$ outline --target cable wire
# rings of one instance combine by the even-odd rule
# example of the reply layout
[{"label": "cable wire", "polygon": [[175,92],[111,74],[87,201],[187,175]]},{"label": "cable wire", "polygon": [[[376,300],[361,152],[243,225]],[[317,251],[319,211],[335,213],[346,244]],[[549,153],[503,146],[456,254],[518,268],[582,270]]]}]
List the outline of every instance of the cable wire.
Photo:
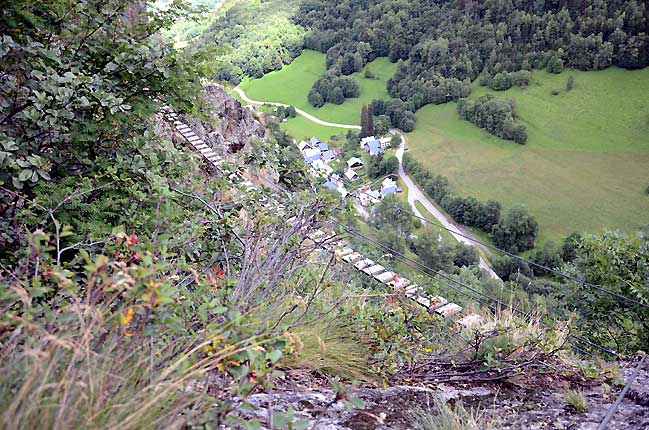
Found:
[{"label": "cable wire", "polygon": [[[428,277],[432,280],[448,287],[460,293],[473,299],[497,312],[497,308],[485,303],[479,299],[453,286],[433,277],[428,271],[440,276],[489,300],[497,304],[499,309],[503,309],[509,308],[513,311],[527,318],[532,318],[532,315],[519,309],[512,305],[507,306],[503,302],[484,293],[449,276],[440,271],[435,270],[373,239],[336,220],[331,220],[336,224],[342,227],[347,232],[372,243],[398,257],[403,261],[409,262],[423,268],[414,267],[412,268]],[[587,339],[577,335],[569,334],[570,338],[601,350],[615,356],[619,355],[616,351],[601,345],[595,343]]]},{"label": "cable wire", "polygon": [[[649,305],[601,286],[596,285],[582,280],[534,262],[530,260],[494,246],[483,242],[470,236],[446,227],[441,224],[429,220],[422,216],[417,215],[411,210],[406,210],[411,215],[420,220],[460,236],[487,248],[500,252],[506,255],[547,271],[561,277],[598,290],[626,301],[649,309]],[[397,210],[403,210],[402,208],[384,201],[366,192],[361,192],[369,197]]]}]

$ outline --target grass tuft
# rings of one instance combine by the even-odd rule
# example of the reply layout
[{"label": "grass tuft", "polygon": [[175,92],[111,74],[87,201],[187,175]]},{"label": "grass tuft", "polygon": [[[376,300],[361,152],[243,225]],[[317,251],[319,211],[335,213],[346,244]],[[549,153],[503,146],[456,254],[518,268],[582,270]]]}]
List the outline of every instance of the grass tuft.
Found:
[{"label": "grass tuft", "polygon": [[297,347],[294,353],[285,357],[282,361],[282,365],[290,368],[311,370],[331,376],[338,376],[350,380],[365,381],[370,379],[369,366],[366,358],[368,347],[358,335],[354,333],[350,324],[340,320],[326,320],[322,319],[305,326],[298,326],[289,332],[296,342]]},{"label": "grass tuft", "polygon": [[568,390],[564,392],[564,399],[567,405],[575,410],[576,412],[583,413],[587,412],[589,409],[587,401],[583,393],[579,390]]},{"label": "grass tuft", "polygon": [[496,428],[493,420],[489,419],[482,413],[476,410],[466,409],[461,401],[452,406],[446,401],[438,399],[430,410],[415,410],[412,425],[412,430],[492,430]]}]

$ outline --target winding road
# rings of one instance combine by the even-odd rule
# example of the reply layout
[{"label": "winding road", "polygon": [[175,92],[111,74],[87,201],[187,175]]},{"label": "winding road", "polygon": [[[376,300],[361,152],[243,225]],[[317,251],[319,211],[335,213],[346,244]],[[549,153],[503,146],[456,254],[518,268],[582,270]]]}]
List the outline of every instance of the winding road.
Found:
[{"label": "winding road", "polygon": [[[399,135],[401,138],[401,143],[395,155],[399,162],[399,176],[408,189],[408,202],[411,206],[414,213],[418,216],[425,219],[426,217],[420,213],[415,204],[416,201],[420,201],[427,211],[431,213],[444,228],[448,229],[455,239],[461,242],[472,246],[476,246],[475,237],[467,230],[457,225],[438,209],[408,175],[403,168],[403,156],[407,143],[407,139],[404,133],[397,129],[389,129],[390,133]],[[300,109],[295,108],[297,113],[315,123],[320,125],[348,129],[360,129],[361,127],[357,125],[341,124],[324,121]],[[259,101],[248,98],[244,91],[237,86],[234,89],[241,98],[249,104],[259,106],[265,104],[288,107],[289,105],[281,103]],[[479,266],[494,278],[499,279],[498,275],[496,274],[484,258],[480,256]]]},{"label": "winding road", "polygon": [[[300,109],[294,108],[299,115],[303,116],[313,122],[320,125],[339,128],[350,129],[356,129],[360,130],[362,128],[357,125],[351,125],[327,122],[319,119],[316,117]],[[253,100],[247,97],[247,96],[241,88],[237,86],[234,90],[244,101],[252,105],[260,106],[265,104],[275,106],[279,106],[288,107],[289,105],[281,103],[273,102],[266,102]]]}]

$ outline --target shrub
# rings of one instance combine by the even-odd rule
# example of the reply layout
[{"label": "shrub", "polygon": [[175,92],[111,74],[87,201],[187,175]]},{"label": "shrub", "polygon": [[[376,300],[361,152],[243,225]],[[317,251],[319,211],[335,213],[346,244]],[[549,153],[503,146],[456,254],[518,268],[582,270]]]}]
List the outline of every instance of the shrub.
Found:
[{"label": "shrub", "polygon": [[465,244],[459,241],[455,249],[455,254],[453,258],[453,262],[455,266],[459,267],[468,266],[474,265],[480,263],[479,254],[475,246]]},{"label": "shrub", "polygon": [[325,102],[321,94],[316,89],[312,89],[308,94],[308,100],[311,105],[317,108],[321,107],[323,106]]},{"label": "shrub", "polygon": [[552,96],[556,96],[560,94],[560,90],[556,89],[554,89],[551,92],[551,94]]},{"label": "shrub", "polygon": [[[397,134],[396,134],[392,136],[391,141],[391,148],[395,149],[399,147],[402,141],[401,137]],[[647,189],[647,194],[649,194],[649,186]]]},{"label": "shrub", "polygon": [[566,86],[566,90],[569,91],[573,89],[574,83],[574,77],[571,75],[570,75],[567,80]]}]

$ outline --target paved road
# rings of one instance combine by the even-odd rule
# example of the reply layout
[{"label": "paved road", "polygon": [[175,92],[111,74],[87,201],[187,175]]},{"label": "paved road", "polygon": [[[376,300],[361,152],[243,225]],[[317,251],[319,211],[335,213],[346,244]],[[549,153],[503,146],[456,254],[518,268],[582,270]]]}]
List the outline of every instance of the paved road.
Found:
[{"label": "paved road", "polygon": [[[396,152],[396,156],[399,161],[399,176],[408,188],[408,202],[412,207],[417,216],[424,216],[416,208],[415,202],[419,201],[425,208],[429,212],[438,220],[440,224],[447,228],[457,241],[477,247],[476,243],[465,236],[475,239],[467,230],[462,228],[454,223],[431,202],[428,197],[414,182],[405,171],[403,167],[403,156],[407,142],[406,136],[401,131],[394,129],[390,129],[391,133],[400,135],[401,139],[401,144]],[[479,266],[486,271],[494,278],[499,278],[484,258],[480,256]]]},{"label": "paved road", "polygon": [[[425,218],[418,210],[414,201],[420,201],[425,208],[446,228],[450,230],[452,235],[459,241],[476,247],[476,244],[466,237],[461,236],[463,235],[475,239],[470,232],[458,226],[454,223],[434,205],[407,174],[403,168],[402,160],[407,142],[407,138],[400,130],[394,129],[389,129],[390,133],[400,135],[401,139],[401,144],[396,153],[399,163],[399,176],[408,188],[408,202],[411,206],[414,213],[418,216]],[[296,108],[296,112],[313,122],[321,125],[349,129],[360,129],[361,127],[357,125],[340,124],[323,121],[304,111]],[[247,97],[244,91],[238,87],[233,88],[241,97],[245,101],[253,105],[259,105],[268,104],[276,106],[289,106],[285,104],[273,102],[265,102],[253,100]],[[486,271],[494,278],[499,278],[484,258],[480,255],[480,267]]]},{"label": "paved road", "polygon": [[[304,117],[317,124],[325,126],[341,128],[350,129],[356,129],[360,130],[362,128],[357,125],[353,125],[334,123],[329,122],[321,120],[314,116],[300,109],[295,108],[296,112],[300,115]],[[249,99],[241,88],[235,87],[234,89],[239,95],[245,101],[250,104],[255,105],[261,105],[266,104],[276,106],[281,106],[288,107],[289,105],[280,103],[259,101]]]}]

